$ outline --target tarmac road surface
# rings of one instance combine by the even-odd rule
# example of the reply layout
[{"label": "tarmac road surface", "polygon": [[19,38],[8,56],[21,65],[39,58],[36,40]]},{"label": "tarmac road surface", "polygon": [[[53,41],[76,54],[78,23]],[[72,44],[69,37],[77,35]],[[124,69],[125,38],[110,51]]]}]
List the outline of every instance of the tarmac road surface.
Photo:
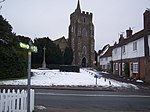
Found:
[{"label": "tarmac road surface", "polygon": [[35,103],[36,109],[35,107],[35,112],[150,112],[150,95],[149,93],[145,93],[139,92],[141,93],[135,92],[123,92],[103,91],[84,91],[64,90],[51,90],[37,89],[35,95]]}]

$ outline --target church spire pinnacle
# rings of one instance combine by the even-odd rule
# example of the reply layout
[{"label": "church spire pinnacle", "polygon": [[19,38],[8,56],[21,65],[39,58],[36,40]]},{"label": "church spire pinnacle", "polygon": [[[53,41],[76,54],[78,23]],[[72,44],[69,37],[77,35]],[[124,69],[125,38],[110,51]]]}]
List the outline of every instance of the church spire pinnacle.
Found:
[{"label": "church spire pinnacle", "polygon": [[78,2],[76,10],[77,12],[81,12],[80,5],[80,1],[78,0]]}]

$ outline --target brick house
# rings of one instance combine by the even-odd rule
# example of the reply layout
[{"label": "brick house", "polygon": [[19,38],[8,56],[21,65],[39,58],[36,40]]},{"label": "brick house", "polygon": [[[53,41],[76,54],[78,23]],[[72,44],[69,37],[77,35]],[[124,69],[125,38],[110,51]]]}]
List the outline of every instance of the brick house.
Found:
[{"label": "brick house", "polygon": [[[112,60],[110,60],[110,62],[112,61],[112,65],[111,67],[113,71],[113,74],[117,74],[122,77],[126,76],[127,75],[132,79],[136,79],[134,80],[140,79],[142,80],[150,83],[150,11],[148,8],[144,13],[143,15],[144,19],[144,29],[140,30],[141,31],[134,33],[136,34],[132,34],[132,30],[130,27],[127,31],[126,29],[126,37],[124,37],[121,33],[119,40],[119,42],[114,44],[112,51]],[[104,54],[105,55],[101,56],[100,60],[102,60],[108,56]],[[128,74],[126,73],[127,67],[128,65]],[[99,64],[102,65],[102,64],[103,63]]]},{"label": "brick house", "polygon": [[150,10],[146,10],[144,13],[144,29],[134,34],[132,34],[132,31],[130,27],[127,31],[126,29],[126,38],[123,37],[123,35],[120,35],[119,43],[114,45],[114,47],[112,53],[113,68],[113,72],[114,74],[118,74],[120,76],[124,76],[126,75],[124,69],[125,71],[125,63],[128,63],[129,69],[129,74],[128,74],[130,78],[135,79],[139,79],[143,80],[147,82],[150,82],[150,70],[149,72],[150,64],[150,51],[149,53],[150,45]]}]

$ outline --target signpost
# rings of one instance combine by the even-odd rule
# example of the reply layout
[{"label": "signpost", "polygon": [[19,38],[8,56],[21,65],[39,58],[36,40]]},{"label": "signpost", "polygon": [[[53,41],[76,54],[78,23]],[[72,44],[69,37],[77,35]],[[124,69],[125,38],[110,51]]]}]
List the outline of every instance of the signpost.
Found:
[{"label": "signpost", "polygon": [[29,44],[27,44],[20,42],[20,47],[24,49],[27,49],[28,51],[28,83],[27,87],[28,91],[27,98],[27,104],[28,102],[27,107],[27,112],[30,112],[30,95],[31,81],[31,58],[32,52],[37,53],[37,47],[32,45],[32,41],[30,39]]},{"label": "signpost", "polygon": [[101,76],[100,75],[96,75],[95,73],[94,78],[96,78],[96,87],[97,85],[97,79],[99,78],[100,80]]}]

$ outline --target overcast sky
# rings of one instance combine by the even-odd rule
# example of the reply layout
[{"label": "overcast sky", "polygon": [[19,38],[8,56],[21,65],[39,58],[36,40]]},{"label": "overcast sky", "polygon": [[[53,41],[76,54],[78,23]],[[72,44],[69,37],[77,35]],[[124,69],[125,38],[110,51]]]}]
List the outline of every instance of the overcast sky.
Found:
[{"label": "overcast sky", "polygon": [[[3,7],[0,13],[11,24],[13,28],[13,32],[17,33],[16,34],[30,37],[33,39],[36,37],[48,37],[53,40],[54,40],[60,37],[64,36],[68,39],[68,28],[70,21],[70,14],[75,11],[77,4],[77,0],[7,0],[1,4]],[[80,0],[80,4],[82,12],[83,11],[92,12],[93,14],[93,22],[95,26],[95,48],[97,51],[107,44],[114,44],[115,41],[118,41],[119,35],[119,33],[125,32],[129,27],[133,28],[133,32],[135,33],[143,29],[143,14],[146,9],[146,8],[150,8],[150,0]]]}]

